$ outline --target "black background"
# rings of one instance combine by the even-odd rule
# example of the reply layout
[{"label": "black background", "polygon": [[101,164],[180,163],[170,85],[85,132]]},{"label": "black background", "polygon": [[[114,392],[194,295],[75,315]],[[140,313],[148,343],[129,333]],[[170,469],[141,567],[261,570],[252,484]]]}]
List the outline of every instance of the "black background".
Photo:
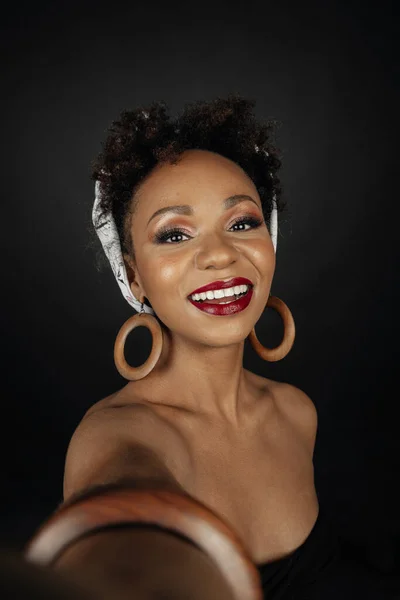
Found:
[{"label": "black background", "polygon": [[[3,453],[0,525],[2,546],[19,549],[62,499],[62,479],[65,454],[70,437],[88,407],[125,384],[113,364],[113,343],[120,326],[134,312],[122,297],[110,269],[97,272],[88,234],[94,192],[89,169],[109,125],[121,110],[163,99],[174,114],[187,102],[237,92],[255,99],[257,115],[279,119],[278,143],[283,156],[282,180],[291,213],[280,220],[276,270],[271,292],[288,304],[296,323],[296,342],[290,354],[280,363],[264,363],[246,344],[245,367],[267,377],[292,383],[308,393],[318,409],[319,425],[314,461],[316,486],[320,502],[331,515],[355,556],[379,582],[382,597],[391,597],[398,588],[400,534],[398,388],[398,195],[398,23],[394,2],[249,2],[238,5],[121,3],[22,3],[9,6],[2,20],[2,220],[2,425]],[[267,311],[255,328],[262,344],[277,345],[282,333],[279,318]],[[127,347],[134,365],[144,361],[150,349],[150,339],[141,329],[132,334]]]}]

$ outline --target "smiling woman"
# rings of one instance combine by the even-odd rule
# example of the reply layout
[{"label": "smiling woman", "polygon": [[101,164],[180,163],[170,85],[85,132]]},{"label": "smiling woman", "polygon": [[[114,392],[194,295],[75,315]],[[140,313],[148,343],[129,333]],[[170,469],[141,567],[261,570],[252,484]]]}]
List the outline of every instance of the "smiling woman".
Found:
[{"label": "smiling woman", "polygon": [[[73,543],[72,550],[59,563],[59,568],[91,572],[94,580],[115,590],[114,598],[125,597],[124,581],[131,592],[153,589],[154,581],[172,597],[199,598],[284,598],[324,577],[336,551],[334,536],[321,515],[314,483],[313,455],[317,423],[315,406],[305,393],[291,385],[260,377],[243,367],[244,342],[247,337],[263,360],[280,360],[292,349],[295,333],[294,319],[285,303],[270,294],[276,264],[277,215],[285,210],[278,175],[280,160],[272,142],[273,122],[258,122],[253,113],[254,102],[236,96],[188,105],[177,119],[171,120],[163,103],[124,112],[112,125],[103,149],[92,169],[97,188],[92,221],[125,299],[138,312],[122,326],[115,344],[116,368],[129,382],[121,389],[91,407],[74,434],[69,446],[64,477],[64,505],[30,548],[30,557],[51,561]],[[134,369],[125,362],[124,345],[128,333],[140,324],[151,328],[154,346],[146,363]],[[275,350],[262,347],[253,328],[268,305],[283,316],[284,340]],[[113,534],[109,527],[124,524],[157,525],[165,534],[181,536],[173,545],[152,532]],[[131,575],[125,556],[134,556],[141,577]],[[101,536],[89,537],[100,528],[108,528]],[[78,541],[83,534],[90,539],[85,546]],[[121,575],[122,562],[130,573]],[[117,566],[112,556],[123,556]]]}]

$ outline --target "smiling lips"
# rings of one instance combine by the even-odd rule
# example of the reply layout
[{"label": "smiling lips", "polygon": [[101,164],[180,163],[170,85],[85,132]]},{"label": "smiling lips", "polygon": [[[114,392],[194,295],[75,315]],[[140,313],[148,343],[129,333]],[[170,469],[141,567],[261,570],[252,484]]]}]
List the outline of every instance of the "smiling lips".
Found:
[{"label": "smiling lips", "polygon": [[216,281],[201,287],[193,291],[189,296],[189,298],[196,294],[206,293],[207,291],[225,290],[239,286],[245,285],[251,287],[253,286],[252,282],[248,279],[243,277],[236,277],[228,280],[222,281],[223,280]]},{"label": "smiling lips", "polygon": [[196,308],[213,315],[221,316],[234,314],[243,310],[248,306],[253,294],[253,285],[251,281],[245,278],[239,277],[224,281],[217,281],[200,288],[191,294],[188,299]]},{"label": "smiling lips", "polygon": [[191,299],[197,302],[202,302],[214,304],[225,304],[231,302],[236,299],[246,294],[251,287],[247,285],[239,285],[221,290],[209,291],[198,294],[191,295]]}]

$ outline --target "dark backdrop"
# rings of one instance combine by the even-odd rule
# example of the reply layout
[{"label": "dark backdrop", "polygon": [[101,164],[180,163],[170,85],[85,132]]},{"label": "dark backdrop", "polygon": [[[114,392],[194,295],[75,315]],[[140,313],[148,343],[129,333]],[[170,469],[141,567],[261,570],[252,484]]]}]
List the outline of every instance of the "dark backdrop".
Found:
[{"label": "dark backdrop", "polygon": [[[2,55],[2,236],[2,437],[4,441],[0,523],[2,545],[19,549],[62,499],[63,464],[69,439],[88,406],[126,384],[113,364],[113,343],[120,326],[133,312],[122,296],[109,268],[98,273],[87,230],[93,199],[93,185],[89,178],[90,162],[99,150],[107,128],[121,110],[155,100],[165,100],[174,113],[186,102],[236,92],[255,99],[257,115],[279,119],[278,145],[283,153],[282,180],[291,213],[280,222],[276,271],[271,292],[286,301],[295,319],[298,334],[292,351],[281,363],[263,363],[247,344],[244,366],[264,376],[294,384],[308,393],[318,409],[319,426],[314,460],[317,495],[358,558],[379,579],[383,594],[394,594],[399,568],[400,501],[396,483],[399,468],[398,373],[399,238],[396,221],[398,198],[398,22],[394,2],[269,2],[224,6],[214,3],[122,3],[68,2],[62,8],[56,3],[16,3],[2,19],[1,47]],[[257,335],[266,346],[278,343],[282,332],[279,318],[268,310],[257,325]],[[127,348],[134,364],[144,361],[150,348],[150,339],[142,329],[133,334]]]}]

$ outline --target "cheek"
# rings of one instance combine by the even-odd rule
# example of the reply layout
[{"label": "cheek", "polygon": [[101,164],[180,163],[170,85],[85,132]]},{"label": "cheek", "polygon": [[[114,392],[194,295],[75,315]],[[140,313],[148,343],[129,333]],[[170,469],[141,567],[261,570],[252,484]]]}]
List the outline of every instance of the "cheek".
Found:
[{"label": "cheek", "polygon": [[246,250],[250,259],[257,269],[262,274],[269,274],[274,271],[276,259],[272,241],[269,237],[255,240],[254,243],[247,245]]},{"label": "cheek", "polygon": [[185,265],[182,260],[177,257],[160,258],[147,261],[146,270],[146,276],[144,280],[145,288],[148,292],[150,296],[157,296],[164,297],[165,293],[172,297],[174,293],[178,293],[184,281]]}]

